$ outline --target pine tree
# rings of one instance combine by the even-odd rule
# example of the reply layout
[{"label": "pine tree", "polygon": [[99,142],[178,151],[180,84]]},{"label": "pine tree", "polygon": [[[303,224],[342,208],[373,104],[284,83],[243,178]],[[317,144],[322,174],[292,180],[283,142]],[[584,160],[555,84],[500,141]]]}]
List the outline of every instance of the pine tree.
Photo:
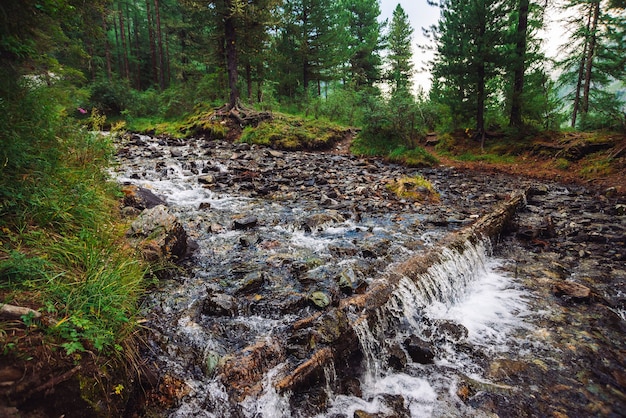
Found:
[{"label": "pine tree", "polygon": [[413,31],[409,21],[408,16],[399,3],[394,11],[388,35],[388,51],[387,60],[389,67],[386,78],[392,85],[392,91],[404,90],[409,91],[411,86],[411,80],[413,69],[411,43]]},{"label": "pine tree", "polygon": [[500,0],[445,0],[440,2],[441,16],[435,28],[430,33],[436,44],[436,53],[431,65],[433,77],[433,96],[451,108],[456,124],[467,123],[473,115],[476,127],[476,135],[484,144],[485,134],[485,110],[488,97],[493,92],[490,88],[493,80],[503,72],[505,61],[504,47],[507,41],[506,30],[507,2]]},{"label": "pine tree", "polygon": [[[615,119],[623,121],[624,117],[620,110],[621,105],[619,99],[605,88],[612,82],[619,80],[626,74],[625,55],[626,38],[624,29],[625,21],[621,5],[617,2],[608,2],[600,0],[570,0],[565,7],[576,12],[584,19],[572,19],[569,23],[573,28],[565,58],[558,64],[563,71],[560,77],[561,86],[570,87],[568,96],[572,101],[571,126],[575,127],[579,125],[584,128],[590,128],[599,124],[604,126],[615,124]],[[601,118],[594,122],[595,117]]]},{"label": "pine tree", "polygon": [[384,46],[381,34],[384,25],[378,22],[381,11],[377,0],[339,0],[339,4],[342,11],[342,20],[347,32],[347,46],[349,57],[349,79],[358,90],[374,86],[381,78],[381,67],[382,61],[380,53]]}]

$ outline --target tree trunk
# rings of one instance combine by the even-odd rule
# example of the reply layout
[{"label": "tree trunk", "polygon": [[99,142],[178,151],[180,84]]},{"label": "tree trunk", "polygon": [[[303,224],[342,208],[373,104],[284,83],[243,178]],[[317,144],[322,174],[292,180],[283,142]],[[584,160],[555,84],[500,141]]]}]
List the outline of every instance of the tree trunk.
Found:
[{"label": "tree trunk", "polygon": [[139,18],[137,5],[135,2],[134,7],[133,25],[134,35],[134,50],[136,62],[135,65],[135,89],[141,89],[141,72],[142,74],[141,67],[140,52],[141,50],[139,28]]},{"label": "tree trunk", "polygon": [[108,39],[107,32],[106,17],[103,11],[102,18],[102,27],[104,35],[104,39],[105,57],[106,63],[107,78],[110,82],[112,78],[112,69],[111,56],[110,45]]},{"label": "tree trunk", "polygon": [[588,113],[589,105],[590,85],[591,83],[593,64],[593,60],[595,53],[597,37],[597,30],[600,8],[600,0],[596,0],[592,5],[592,27],[589,36],[589,46],[587,52],[585,73],[584,80],[584,86],[581,107],[581,112],[583,116]]},{"label": "tree trunk", "polygon": [[158,48],[158,74],[159,86],[162,91],[165,87],[164,62],[163,40],[162,36],[160,16],[159,5],[159,0],[154,0],[155,15],[156,37],[156,41]]},{"label": "tree trunk", "polygon": [[236,34],[235,19],[231,12],[232,0],[225,0],[226,10],[227,15],[225,18],[224,24],[226,49],[226,55],[229,89],[230,93],[229,98],[229,107],[233,109],[236,105],[239,98],[239,93],[237,85],[238,79],[238,63],[236,39]]},{"label": "tree trunk", "polygon": [[252,101],[252,74],[251,65],[248,61],[245,66],[246,75],[247,93],[248,102],[251,103]]},{"label": "tree trunk", "polygon": [[515,127],[522,127],[522,97],[524,85],[525,63],[525,59],[527,44],[528,12],[529,12],[529,0],[520,0],[519,9],[518,25],[516,33],[517,37],[516,48],[516,59],[514,73],[513,89],[511,101],[511,107],[509,125]]},{"label": "tree trunk", "polygon": [[126,39],[125,28],[125,23],[122,10],[120,2],[118,3],[118,12],[120,35],[122,50],[123,75],[124,79],[129,79],[130,73],[128,56]]},{"label": "tree trunk", "polygon": [[156,44],[155,40],[154,25],[154,18],[151,11],[151,0],[146,0],[146,9],[148,29],[150,47],[151,71],[152,81],[154,85],[158,85],[158,78],[157,57]]},{"label": "tree trunk", "polygon": [[164,80],[164,86],[165,88],[169,86],[171,78],[171,68],[170,66],[171,60],[169,48],[169,42],[168,35],[169,34],[165,33],[165,56],[164,63],[165,67]]},{"label": "tree trunk", "polygon": [[256,72],[257,78],[257,102],[260,103],[263,101],[262,83],[263,79],[262,64],[258,63]]},{"label": "tree trunk", "polygon": [[126,27],[124,23],[124,14],[122,10],[121,4],[118,3],[118,15],[120,27],[120,38],[122,42],[122,60],[124,72],[123,71],[123,76],[127,81],[130,76],[130,69],[128,65],[128,50],[126,44]]},{"label": "tree trunk", "polygon": [[571,125],[572,128],[575,128],[578,114],[580,106],[580,96],[582,87],[583,79],[586,58],[587,44],[586,40],[583,51],[583,56],[580,61],[579,69],[578,73],[573,105]]}]

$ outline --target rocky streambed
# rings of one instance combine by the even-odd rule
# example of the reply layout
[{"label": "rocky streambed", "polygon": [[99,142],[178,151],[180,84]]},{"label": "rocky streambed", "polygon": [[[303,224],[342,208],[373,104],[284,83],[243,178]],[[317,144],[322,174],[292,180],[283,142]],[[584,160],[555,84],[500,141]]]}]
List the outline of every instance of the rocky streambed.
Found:
[{"label": "rocky streambed", "polygon": [[[371,416],[619,416],[626,406],[624,393],[626,216],[623,198],[576,187],[442,167],[416,170],[379,161],[329,153],[287,153],[250,145],[200,139],[178,140],[135,135],[120,142],[115,176],[149,207],[164,203],[181,224],[193,251],[145,300],[148,349],[144,352],[146,378],[133,406],[136,413],[161,416]],[[400,279],[383,308],[362,305],[368,321],[359,321],[360,312],[345,304],[367,294],[388,271],[423,253],[441,253],[445,266],[433,273],[445,277],[420,290]],[[492,239],[472,243],[470,251],[448,253],[442,244],[450,235],[469,227],[521,190],[526,192],[526,204],[519,209],[508,229]],[[400,199],[386,187],[395,180],[419,174],[430,181],[440,196],[437,204]]]}]

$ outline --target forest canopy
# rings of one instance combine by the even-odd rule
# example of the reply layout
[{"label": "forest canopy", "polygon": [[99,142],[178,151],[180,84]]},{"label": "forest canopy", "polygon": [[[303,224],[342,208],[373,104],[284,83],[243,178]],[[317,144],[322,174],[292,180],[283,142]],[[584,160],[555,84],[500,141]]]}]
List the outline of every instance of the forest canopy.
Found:
[{"label": "forest canopy", "polygon": [[[258,106],[313,111],[354,125],[373,118],[400,130],[404,128],[383,111],[391,101],[411,124],[425,130],[471,129],[482,140],[487,130],[498,127],[556,129],[566,124],[581,129],[624,129],[625,15],[623,1],[569,0],[561,5],[571,18],[566,24],[570,38],[559,62],[554,65],[543,55],[540,31],[545,26],[546,2],[519,0],[424,1],[423,7],[438,7],[441,13],[437,24],[429,28],[413,28],[399,3],[390,21],[382,21],[379,0],[98,0],[87,2],[72,0],[7,0],[0,5],[2,18],[0,52],[3,67],[20,74],[66,85],[68,113],[77,108],[90,109],[94,107],[107,114],[134,117],[173,117],[192,112],[199,103],[234,106],[239,99]],[[415,66],[411,56],[413,31],[424,29],[435,57],[427,65],[432,77],[432,91],[415,95],[410,82]],[[399,136],[416,136],[417,132],[399,132]]]}]

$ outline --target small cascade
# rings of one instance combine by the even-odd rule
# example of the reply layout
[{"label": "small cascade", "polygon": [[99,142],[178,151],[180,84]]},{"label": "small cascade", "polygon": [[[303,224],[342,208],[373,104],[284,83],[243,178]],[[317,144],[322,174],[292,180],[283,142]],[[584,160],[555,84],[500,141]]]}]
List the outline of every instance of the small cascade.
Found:
[{"label": "small cascade", "polygon": [[485,273],[485,262],[490,244],[489,240],[481,240],[475,245],[465,241],[461,250],[452,249],[447,247],[442,247],[440,261],[429,267],[427,272],[423,274],[414,282],[425,304],[430,304],[434,302],[451,303],[458,301],[465,292],[466,287],[478,276]]}]

